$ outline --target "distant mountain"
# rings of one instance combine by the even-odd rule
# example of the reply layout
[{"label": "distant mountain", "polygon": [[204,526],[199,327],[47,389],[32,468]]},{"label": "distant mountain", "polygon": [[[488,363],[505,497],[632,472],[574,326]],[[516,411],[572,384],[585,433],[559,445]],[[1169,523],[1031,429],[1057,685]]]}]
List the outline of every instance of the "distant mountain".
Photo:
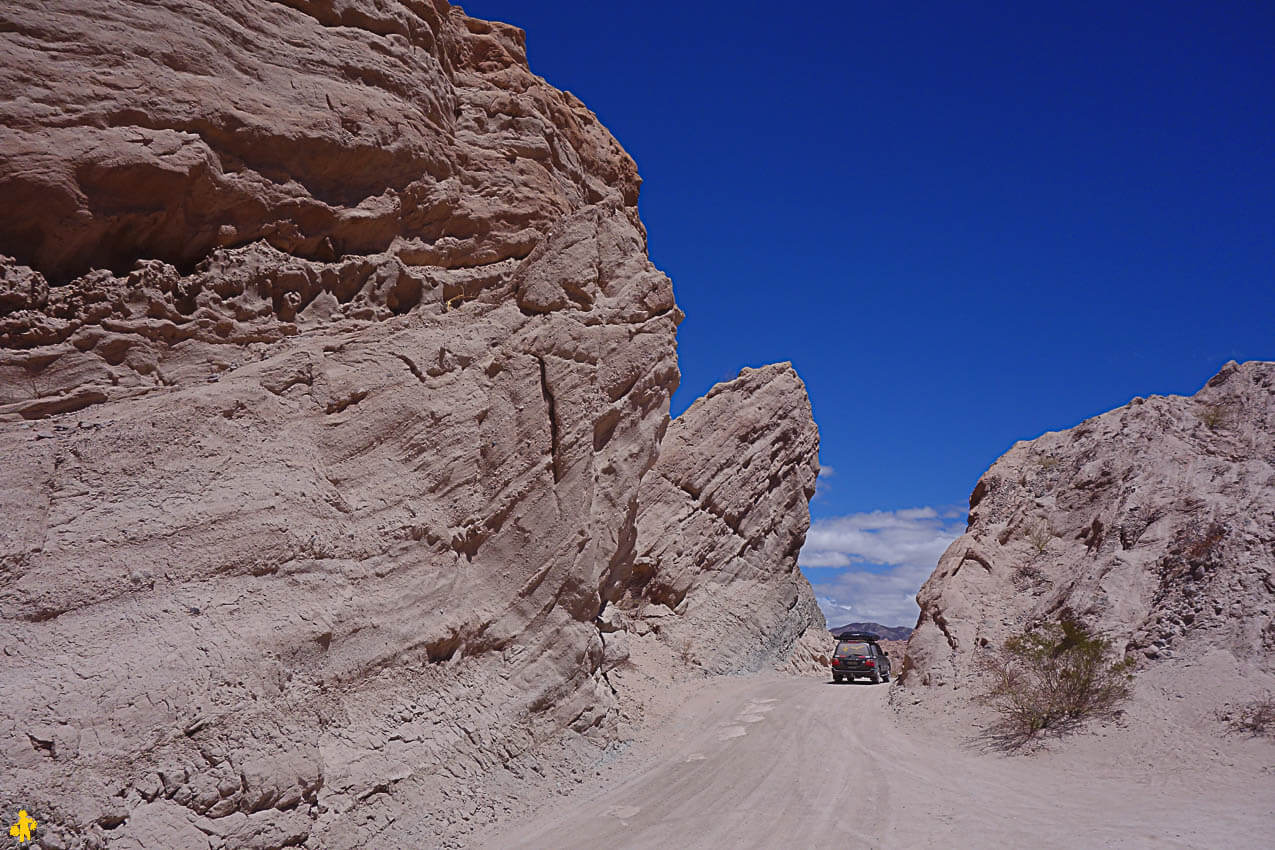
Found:
[{"label": "distant mountain", "polygon": [[887,640],[908,640],[913,630],[909,627],[899,626],[891,627],[872,622],[856,622],[837,627],[831,628],[830,631],[834,636],[846,631],[864,631],[874,633]]}]

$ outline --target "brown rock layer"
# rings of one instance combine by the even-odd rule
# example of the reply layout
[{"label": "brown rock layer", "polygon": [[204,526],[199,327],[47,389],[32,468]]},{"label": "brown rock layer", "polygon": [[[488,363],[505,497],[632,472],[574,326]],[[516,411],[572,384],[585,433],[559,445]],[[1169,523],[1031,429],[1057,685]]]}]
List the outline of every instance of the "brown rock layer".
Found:
[{"label": "brown rock layer", "polygon": [[1275,674],[1275,363],[1228,364],[1195,397],[1142,397],[1069,430],[1018,443],[989,469],[972,492],[968,531],[949,547],[917,597],[923,611],[908,647],[905,684],[963,686],[980,645],[997,644],[1031,624],[1070,613],[1149,664],[1172,664],[1220,649],[1246,670]]}]

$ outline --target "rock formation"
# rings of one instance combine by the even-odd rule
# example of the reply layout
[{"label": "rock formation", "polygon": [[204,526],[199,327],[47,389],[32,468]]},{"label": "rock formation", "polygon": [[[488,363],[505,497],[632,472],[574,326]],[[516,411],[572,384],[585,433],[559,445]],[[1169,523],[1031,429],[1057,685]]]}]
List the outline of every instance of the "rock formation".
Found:
[{"label": "rock formation", "polygon": [[467,269],[525,256],[563,214],[610,199],[624,209],[636,206],[640,180],[630,158],[578,99],[553,89],[527,71],[523,32],[511,26],[469,19],[439,0],[261,0],[84,3],[80,0],[52,0],[38,4],[7,4],[0,14],[4,36],[0,86],[13,95],[0,104],[0,197],[0,249],[59,285],[96,268],[127,274],[139,258],[165,261],[185,271],[220,249],[264,241],[294,256],[323,261],[391,252],[408,265]]},{"label": "rock formation", "polygon": [[797,568],[797,558],[809,526],[809,503],[818,473],[818,435],[803,382],[788,363],[744,370],[736,380],[719,384],[671,423],[654,470],[644,478],[639,495],[637,556],[634,560],[631,597],[618,603],[631,609],[639,634],[653,629],[663,641],[692,654],[709,673],[753,671],[772,666],[825,669],[831,644],[811,587]]},{"label": "rock formation", "polygon": [[963,686],[978,648],[1040,621],[1070,614],[1107,636],[1150,668],[1220,651],[1257,676],[1275,674],[1275,363],[1227,364],[1196,396],[1136,398],[1124,407],[1086,421],[1072,429],[1017,443],[982,476],[970,497],[969,530],[948,548],[918,596],[922,615],[909,643],[904,682],[908,686]]},{"label": "rock formation", "polygon": [[[0,107],[0,298],[0,568],[0,705],[0,807],[36,814],[44,847],[217,848],[440,846],[469,823],[496,816],[499,782],[541,780],[590,736],[605,744],[618,700],[599,614],[636,594],[641,487],[658,456],[677,375],[672,285],[647,259],[635,164],[585,106],[528,71],[520,29],[471,19],[441,0],[110,2],[57,1],[0,9]],[[764,565],[750,554],[733,566],[774,638],[734,667],[777,662],[809,619],[808,590],[783,559],[800,547],[813,472],[814,430],[806,418],[761,436],[770,450],[730,496],[767,502],[747,543],[777,558],[767,602]],[[803,414],[801,384],[782,370],[747,384],[771,410]],[[710,607],[695,578],[682,586],[689,618]],[[690,469],[687,482],[722,478],[730,457],[715,470]]]}]

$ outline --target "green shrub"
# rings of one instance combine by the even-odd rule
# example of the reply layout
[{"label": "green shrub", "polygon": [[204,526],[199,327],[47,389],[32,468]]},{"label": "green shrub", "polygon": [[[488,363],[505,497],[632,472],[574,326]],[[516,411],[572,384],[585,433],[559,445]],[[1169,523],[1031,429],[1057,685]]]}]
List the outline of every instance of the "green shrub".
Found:
[{"label": "green shrub", "polygon": [[1112,659],[1110,642],[1070,617],[1057,622],[1045,624],[1009,638],[1000,649],[982,654],[977,664],[984,681],[980,699],[1001,715],[994,731],[1004,744],[1018,747],[1046,732],[1064,733],[1086,719],[1114,715],[1117,706],[1129,698],[1132,661]]}]

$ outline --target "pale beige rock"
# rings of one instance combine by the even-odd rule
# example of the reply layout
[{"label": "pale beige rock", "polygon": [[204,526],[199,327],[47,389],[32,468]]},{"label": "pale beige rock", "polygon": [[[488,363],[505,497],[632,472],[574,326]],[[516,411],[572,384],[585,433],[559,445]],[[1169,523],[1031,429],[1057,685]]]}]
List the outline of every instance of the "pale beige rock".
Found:
[{"label": "pale beige rock", "polygon": [[[727,673],[775,667],[825,671],[832,642],[810,586],[797,567],[797,557],[809,526],[809,503],[818,473],[818,434],[804,385],[788,363],[743,370],[735,380],[719,384],[669,425],[656,466],[643,482],[639,500],[637,553],[626,601],[635,618],[646,619],[660,639],[692,658],[708,673]],[[680,617],[661,616],[670,609]]]},{"label": "pale beige rock", "polygon": [[[0,85],[17,95],[0,102],[0,323],[0,649],[0,809],[29,808],[69,848],[451,846],[531,786],[550,786],[600,757],[622,723],[640,723],[641,694],[615,686],[659,638],[621,606],[635,576],[640,489],[659,453],[677,374],[672,284],[647,259],[635,165],[586,107],[527,70],[521,30],[469,18],[440,0],[57,2],[0,8]],[[736,556],[711,583],[690,574],[674,629],[710,631],[714,588],[733,575],[742,590],[719,600],[758,618],[731,670],[785,661],[816,611],[793,560],[806,526],[816,444],[804,391],[790,370],[772,367],[720,411],[760,429],[719,439],[696,425],[713,458],[680,437],[670,463],[723,483],[721,504],[738,513],[745,490],[762,505],[740,528],[754,551]],[[745,473],[718,452],[737,451]]]},{"label": "pale beige rock", "polygon": [[308,846],[434,845],[465,829],[494,772],[528,773],[524,763],[565,729],[606,740],[616,699],[602,675],[624,659],[620,641],[605,651],[593,620],[632,553],[638,484],[655,459],[677,373],[672,285],[647,259],[633,163],[587,108],[527,71],[520,30],[470,19],[443,3],[181,3],[59,3],[0,10],[0,80],[20,97],[0,104],[0,259],[0,502],[8,513],[0,541],[0,643],[5,648],[0,805],[35,809],[72,842],[199,843],[181,817],[209,819],[211,846]]},{"label": "pale beige rock", "polygon": [[415,253],[421,265],[457,267],[523,257],[561,215],[597,202],[636,206],[639,180],[633,163],[576,97],[554,90],[527,70],[523,31],[504,24],[474,21],[441,0],[185,0],[175,3],[53,1],[0,7],[0,89],[13,94],[0,104],[0,249],[60,283],[98,267],[127,273],[135,259],[159,259],[180,267],[201,260],[213,249],[267,240],[286,252],[319,260],[350,254]]},{"label": "pale beige rock", "polygon": [[[1201,717],[1226,704],[1254,698],[1275,682],[1275,418],[1275,363],[1228,363],[1195,397],[1144,397],[1072,428],[1016,444],[983,475],[972,494],[969,529],[947,549],[919,595],[921,619],[909,643],[903,684],[919,695],[943,686],[968,692],[973,682],[972,665],[980,646],[1000,644],[1007,636],[1037,622],[1071,614],[1111,639],[1117,649],[1139,660],[1139,679],[1160,680],[1150,672],[1194,678],[1208,673],[1186,669],[1204,657],[1227,658],[1227,663],[1209,662],[1212,671],[1239,667],[1241,676],[1227,675],[1227,685],[1211,674],[1213,705],[1194,705]],[[1160,709],[1137,703],[1148,716]]]},{"label": "pale beige rock", "polygon": [[171,848],[175,850],[207,850],[211,847],[208,835],[196,826],[196,818],[184,807],[165,801],[159,801],[144,804],[131,811],[128,820],[111,835],[108,845],[115,850],[144,850],[155,847]]}]

